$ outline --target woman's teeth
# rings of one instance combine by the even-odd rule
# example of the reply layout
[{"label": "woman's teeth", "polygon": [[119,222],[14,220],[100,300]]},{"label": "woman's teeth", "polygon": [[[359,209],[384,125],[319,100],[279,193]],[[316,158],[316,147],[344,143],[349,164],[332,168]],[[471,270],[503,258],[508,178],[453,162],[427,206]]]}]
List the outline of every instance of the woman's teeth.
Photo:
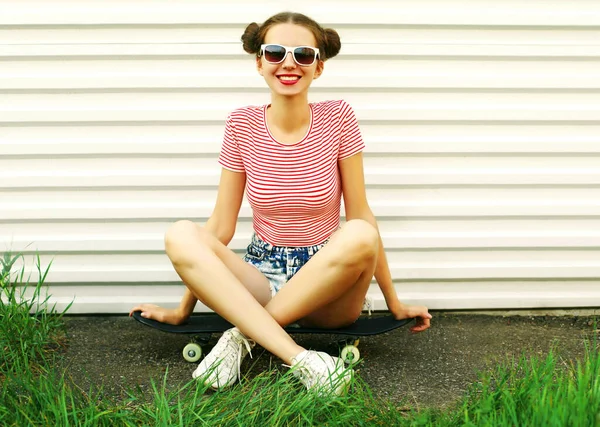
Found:
[{"label": "woman's teeth", "polygon": [[289,81],[294,81],[299,79],[299,76],[280,76],[278,77],[280,80]]}]

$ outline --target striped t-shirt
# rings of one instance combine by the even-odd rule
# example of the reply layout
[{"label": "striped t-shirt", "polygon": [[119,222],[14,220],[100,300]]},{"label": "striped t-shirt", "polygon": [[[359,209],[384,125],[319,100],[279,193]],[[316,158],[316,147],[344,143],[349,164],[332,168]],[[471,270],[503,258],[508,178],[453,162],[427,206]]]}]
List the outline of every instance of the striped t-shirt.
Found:
[{"label": "striped t-shirt", "polygon": [[223,144],[218,161],[221,166],[233,172],[246,172],[246,195],[253,212],[253,228],[258,237],[275,246],[311,246],[324,242],[340,225],[341,196],[342,191],[338,160],[352,156],[365,148],[354,112],[349,104],[342,100],[309,103],[311,114],[311,120],[308,132],[303,139],[294,144],[283,144],[275,140],[266,126],[267,105],[246,107],[234,110],[227,118]]}]

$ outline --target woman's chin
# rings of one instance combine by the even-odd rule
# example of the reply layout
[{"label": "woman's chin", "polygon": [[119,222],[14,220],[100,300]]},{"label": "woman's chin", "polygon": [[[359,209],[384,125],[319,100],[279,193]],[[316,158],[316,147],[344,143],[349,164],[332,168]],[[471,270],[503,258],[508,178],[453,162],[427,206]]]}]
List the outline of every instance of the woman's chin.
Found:
[{"label": "woman's chin", "polygon": [[292,85],[287,85],[282,83],[277,79],[275,77],[275,81],[267,82],[272,94],[275,95],[287,97],[294,97],[302,95],[306,95],[308,88],[304,86],[303,82],[299,81]]},{"label": "woman's chin", "polygon": [[288,98],[292,98],[306,96],[308,89],[309,88],[302,88],[304,89],[296,88],[271,88],[271,91],[273,95],[275,95]]}]

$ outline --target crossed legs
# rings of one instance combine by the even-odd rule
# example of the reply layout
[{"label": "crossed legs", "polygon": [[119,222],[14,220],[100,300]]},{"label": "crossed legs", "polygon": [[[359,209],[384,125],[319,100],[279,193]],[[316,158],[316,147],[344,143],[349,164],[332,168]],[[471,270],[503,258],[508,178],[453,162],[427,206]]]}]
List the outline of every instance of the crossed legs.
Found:
[{"label": "crossed legs", "polygon": [[175,269],[192,294],[206,305],[239,328],[241,332],[287,363],[305,349],[296,344],[282,327],[297,321],[307,325],[328,328],[344,326],[355,321],[360,314],[365,296],[374,273],[379,245],[378,231],[364,220],[350,220],[331,237],[330,241],[303,266],[275,297],[270,298],[269,281],[254,267],[243,260],[206,230],[191,221],[179,221],[171,226],[165,236],[166,251]]}]

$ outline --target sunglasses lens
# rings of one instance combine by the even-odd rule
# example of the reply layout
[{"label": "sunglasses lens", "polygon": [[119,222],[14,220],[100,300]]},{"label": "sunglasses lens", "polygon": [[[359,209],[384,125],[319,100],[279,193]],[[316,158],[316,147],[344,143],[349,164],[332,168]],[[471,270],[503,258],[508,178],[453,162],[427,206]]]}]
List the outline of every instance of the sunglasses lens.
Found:
[{"label": "sunglasses lens", "polygon": [[275,45],[267,45],[264,49],[264,57],[267,62],[276,63],[281,62],[284,58],[286,53],[285,49],[281,46]]},{"label": "sunglasses lens", "polygon": [[304,65],[310,65],[314,62],[315,58],[315,50],[309,47],[301,47],[294,49],[294,55],[295,59],[299,64]]}]

